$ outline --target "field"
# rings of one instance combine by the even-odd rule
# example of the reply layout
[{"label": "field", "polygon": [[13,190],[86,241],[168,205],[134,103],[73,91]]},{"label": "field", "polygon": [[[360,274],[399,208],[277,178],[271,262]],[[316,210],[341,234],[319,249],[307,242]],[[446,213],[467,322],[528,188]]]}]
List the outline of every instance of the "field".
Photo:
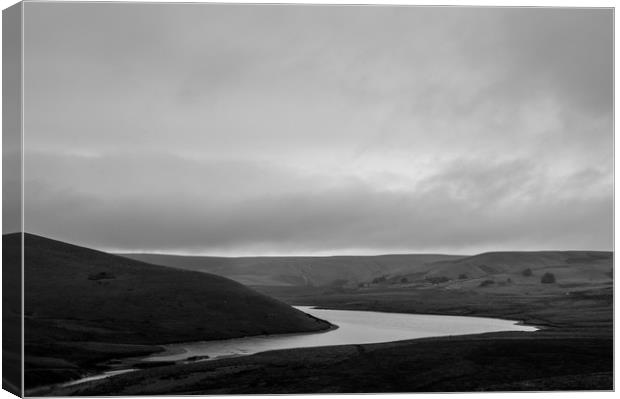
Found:
[{"label": "field", "polygon": [[262,287],[263,291],[292,304],[313,304],[328,308],[377,310],[403,312],[503,317],[537,325],[542,329],[533,333],[497,333],[406,341],[381,344],[344,346],[275,351],[250,356],[183,365],[166,366],[137,372],[50,392],[59,395],[130,394],[332,393],[363,392],[438,392],[542,390],[609,390],[613,388],[613,339],[612,316],[613,293],[610,285],[565,292],[559,287],[545,287],[537,293],[509,294],[478,290],[473,292],[446,290],[436,287],[424,289],[406,289],[380,288],[346,291],[329,288],[305,288]]},{"label": "field", "polygon": [[69,388],[52,391],[53,395],[77,395],[188,394],[311,393],[402,392],[537,390],[612,389],[612,343],[610,339],[586,338],[572,338],[546,334],[535,338],[526,337],[521,334],[504,333],[370,345],[327,347],[267,352],[251,356],[184,365],[155,368]]},{"label": "field", "polygon": [[[207,273],[151,265],[34,236],[27,236],[26,280],[28,294],[26,298],[26,327],[27,381],[30,395],[84,395],[399,392],[551,390],[609,390],[613,388],[613,263],[612,253],[586,252],[494,253],[471,257],[433,258],[407,265],[399,255],[397,264],[376,266],[376,259],[337,258],[342,267],[324,278],[324,282],[357,265],[368,270],[354,274],[356,280],[338,284],[302,284],[253,285],[250,289],[224,278]],[[255,355],[182,364],[165,363],[126,374],[66,387],[41,385],[74,378],[85,371],[102,370],[116,362],[157,351],[157,344],[258,334],[327,329],[328,324],[301,314],[287,305],[312,305],[326,308],[490,317],[518,320],[541,328],[533,333],[504,332],[365,345],[349,345],[264,352]],[[304,270],[316,276],[324,266],[314,267],[310,258]],[[553,274],[553,281],[547,281],[546,274]]]}]

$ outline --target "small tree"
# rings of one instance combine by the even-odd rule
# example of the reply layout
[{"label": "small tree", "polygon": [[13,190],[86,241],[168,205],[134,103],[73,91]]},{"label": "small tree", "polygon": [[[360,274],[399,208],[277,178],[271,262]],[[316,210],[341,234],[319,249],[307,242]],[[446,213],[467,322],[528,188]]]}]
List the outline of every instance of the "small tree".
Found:
[{"label": "small tree", "polygon": [[373,284],[377,284],[382,283],[386,281],[386,277],[385,276],[381,276],[381,277],[374,278],[372,281]]},{"label": "small tree", "polygon": [[478,285],[481,287],[486,287],[495,283],[495,281],[490,279],[488,279],[483,281]]},{"label": "small tree", "polygon": [[409,282],[408,278],[404,277],[402,278],[401,278],[400,282],[404,284]]},{"label": "small tree", "polygon": [[541,283],[546,284],[552,284],[556,282],[556,280],[554,274],[548,272],[544,274],[541,279]]},{"label": "small tree", "polygon": [[523,270],[522,273],[523,276],[528,277],[532,276],[532,274],[533,274],[531,269],[529,268],[527,268]]},{"label": "small tree", "polygon": [[466,279],[468,278],[467,274],[463,273],[459,275],[459,279],[464,280],[462,279]]}]

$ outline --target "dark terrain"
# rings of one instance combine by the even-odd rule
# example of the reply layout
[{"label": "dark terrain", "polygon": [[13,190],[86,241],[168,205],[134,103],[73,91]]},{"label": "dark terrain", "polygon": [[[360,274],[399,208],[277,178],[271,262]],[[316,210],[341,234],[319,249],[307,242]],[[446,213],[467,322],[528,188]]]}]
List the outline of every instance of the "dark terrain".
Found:
[{"label": "dark terrain", "polygon": [[[280,301],[259,293],[231,280],[218,276],[152,265],[33,235],[25,234],[25,383],[27,388],[80,377],[85,371],[101,369],[100,363],[118,357],[145,355],[159,351],[159,344],[187,341],[230,338],[251,335],[317,331],[329,328],[329,324],[305,314]],[[20,234],[3,235],[3,251],[12,251],[20,246]]]},{"label": "dark terrain", "polygon": [[533,333],[509,332],[425,339],[366,345],[354,345],[274,351],[249,356],[182,365],[167,366],[140,371],[103,380],[51,391],[53,395],[184,394],[245,394],[401,392],[436,392],[546,390],[613,390],[612,288],[608,287],[569,294],[544,294],[518,298],[488,293],[470,293],[462,298],[455,293],[445,296],[446,292],[436,288],[411,293],[370,290],[364,294],[330,294],[323,292],[312,297],[307,291],[298,301],[290,292],[286,297],[293,303],[312,299],[329,307],[454,314],[492,315],[515,319],[522,318],[543,328]]},{"label": "dark terrain", "polygon": [[[353,345],[273,351],[249,356],[186,364],[164,365],[65,388],[48,388],[33,392],[39,395],[198,394],[396,392],[508,391],[521,390],[613,390],[613,253],[584,251],[548,251],[544,252],[505,252],[418,262],[408,267],[405,262],[391,271],[380,267],[368,273],[368,278],[336,284],[298,284],[256,285],[252,288],[292,305],[316,305],[329,308],[497,317],[522,321],[539,326],[541,330],[531,333],[508,332],[426,339],[367,345]],[[350,257],[351,266],[375,264],[374,260],[358,263],[356,257]],[[320,270],[312,267],[312,257],[304,270]]]},{"label": "dark terrain", "polygon": [[3,373],[2,388],[18,396],[22,395],[22,377],[21,373],[22,365],[22,334],[21,299],[22,295],[21,290],[22,279],[21,262],[21,255],[20,245],[8,247],[3,244],[2,255],[2,339],[3,344],[2,351],[2,359]]},{"label": "dark terrain", "polygon": [[251,394],[336,393],[510,391],[523,390],[611,390],[613,382],[612,340],[594,337],[575,337],[544,333],[534,337],[513,333],[500,333],[366,345],[354,345],[266,352],[249,356],[182,365],[155,368],[52,391],[53,395],[130,395]]}]

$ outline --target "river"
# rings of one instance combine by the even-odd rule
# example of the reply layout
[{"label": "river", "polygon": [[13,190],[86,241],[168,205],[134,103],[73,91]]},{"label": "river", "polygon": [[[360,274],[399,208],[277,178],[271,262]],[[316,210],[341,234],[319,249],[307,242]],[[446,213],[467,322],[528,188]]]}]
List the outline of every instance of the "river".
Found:
[{"label": "river", "polygon": [[[202,360],[212,360],[218,358],[247,355],[272,350],[354,344],[367,344],[398,341],[421,338],[509,331],[537,331],[536,327],[523,325],[515,321],[490,318],[455,316],[410,314],[364,311],[316,309],[310,306],[296,306],[297,309],[334,324],[337,328],[322,332],[255,336],[242,338],[163,345],[164,351],[139,360],[143,362],[178,362]],[[63,384],[68,386],[134,371],[136,368],[124,368],[90,376]]]},{"label": "river", "polygon": [[421,338],[506,331],[536,331],[535,327],[523,325],[514,321],[490,318],[455,316],[409,314],[363,311],[318,309],[308,306],[296,306],[297,309],[338,326],[338,328],[324,332],[312,333],[254,336],[242,338],[213,341],[194,342],[165,345],[165,351],[144,359],[146,361],[179,361],[192,357],[205,357],[212,358],[246,355],[271,350],[351,344],[365,344],[387,342]]}]

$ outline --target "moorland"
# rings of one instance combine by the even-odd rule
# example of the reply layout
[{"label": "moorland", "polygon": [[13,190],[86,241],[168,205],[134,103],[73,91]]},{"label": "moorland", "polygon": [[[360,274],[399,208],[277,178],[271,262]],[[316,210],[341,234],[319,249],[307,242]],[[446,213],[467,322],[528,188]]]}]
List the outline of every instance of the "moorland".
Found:
[{"label": "moorland", "polygon": [[[99,252],[95,258],[91,250],[70,248],[74,256],[65,255],[67,244],[54,242],[54,247],[63,246],[54,258],[59,265],[71,260],[71,276],[79,275],[87,291],[108,281],[108,292],[98,297],[99,302],[105,297],[124,298],[130,287],[144,294],[143,311],[164,308],[146,318],[156,325],[152,332],[141,329],[141,335],[127,333],[145,320],[133,321],[134,313],[117,315],[105,306],[95,318],[79,312],[68,314],[51,312],[41,300],[26,301],[33,333],[26,346],[36,362],[29,369],[36,370],[51,358],[84,367],[77,358],[65,359],[46,350],[38,354],[40,338],[61,325],[62,334],[85,334],[84,328],[101,342],[148,346],[131,349],[147,352],[171,340],[178,327],[169,317],[186,302],[196,304],[180,314],[196,323],[181,338],[188,341],[229,333],[234,330],[210,331],[213,308],[222,305],[218,300],[233,287],[255,301],[257,297],[266,302],[280,321],[263,317],[261,327],[252,327],[257,318],[239,328],[238,321],[220,320],[245,334],[290,332],[293,319],[299,332],[330,328],[328,323],[298,315],[287,305],[312,305],[327,308],[491,317],[515,320],[540,327],[537,332],[508,332],[421,339],[377,344],[291,349],[185,364],[167,364],[72,386],[48,386],[32,392],[43,395],[200,394],[255,393],[431,392],[543,390],[613,390],[613,254],[609,252],[583,251],[500,252],[466,256],[432,255],[394,255],[375,257],[278,258],[274,259],[250,258],[166,257],[129,255],[133,260]],[[127,268],[163,272],[158,282],[123,285]],[[176,289],[161,298],[144,292],[150,284],[159,292],[165,285],[174,280]],[[137,354],[105,351],[95,364]],[[50,254],[42,251],[35,270],[48,279],[44,269]],[[200,289],[220,277],[221,291]],[[173,293],[186,284],[192,288],[190,298]],[[67,290],[65,306],[78,299]],[[191,278],[170,280],[176,272]],[[117,278],[108,280],[97,273],[111,273]],[[231,310],[239,316],[247,314],[239,308]],[[202,303],[191,295],[208,297]],[[114,341],[100,338],[110,333]],[[162,266],[137,262],[136,258]],[[32,292],[46,288],[36,284]],[[93,266],[93,258],[103,260]],[[31,237],[34,242],[47,239]],[[111,288],[117,282],[122,289]]]}]

